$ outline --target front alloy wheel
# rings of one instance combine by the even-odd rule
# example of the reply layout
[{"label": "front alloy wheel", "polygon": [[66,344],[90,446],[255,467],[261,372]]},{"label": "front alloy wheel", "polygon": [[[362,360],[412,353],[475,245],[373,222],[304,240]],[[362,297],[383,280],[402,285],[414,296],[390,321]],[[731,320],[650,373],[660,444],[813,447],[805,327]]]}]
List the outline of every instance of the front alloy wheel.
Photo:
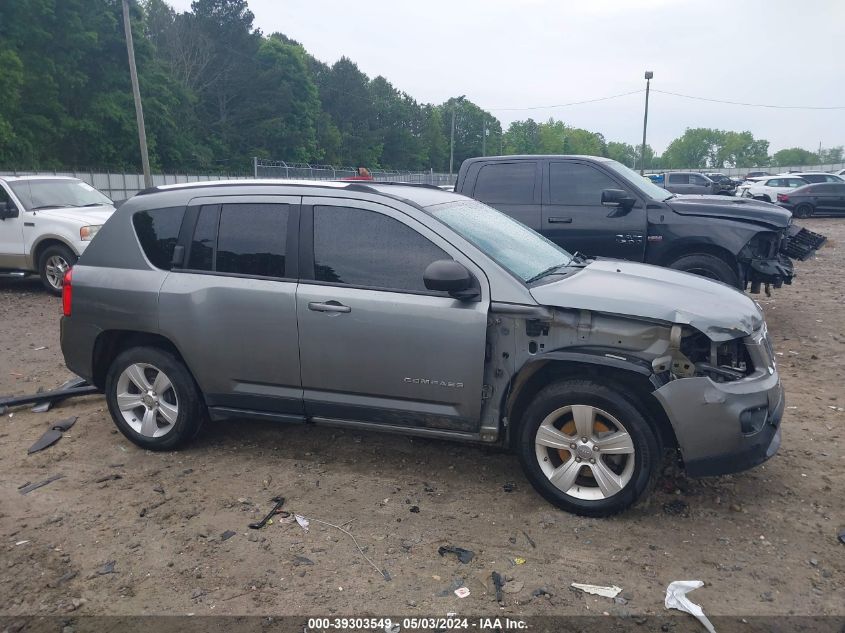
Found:
[{"label": "front alloy wheel", "polygon": [[61,295],[64,276],[67,271],[75,264],[78,259],[74,252],[64,245],[55,244],[48,247],[41,255],[39,259],[38,266],[40,277],[43,285],[48,291],[57,296]]},{"label": "front alloy wheel", "polygon": [[568,379],[551,384],[540,391],[521,417],[517,436],[519,457],[526,475],[537,491],[549,501],[562,509],[584,516],[602,517],[620,512],[636,502],[655,480],[662,454],[658,437],[637,397],[618,385],[601,381]]},{"label": "front alloy wheel", "polygon": [[541,423],[535,437],[535,452],[541,470],[561,492],[579,499],[608,499],[620,492],[631,480],[635,462],[635,447],[628,432],[618,419],[601,409],[588,405],[572,405],[559,408],[549,414]]}]

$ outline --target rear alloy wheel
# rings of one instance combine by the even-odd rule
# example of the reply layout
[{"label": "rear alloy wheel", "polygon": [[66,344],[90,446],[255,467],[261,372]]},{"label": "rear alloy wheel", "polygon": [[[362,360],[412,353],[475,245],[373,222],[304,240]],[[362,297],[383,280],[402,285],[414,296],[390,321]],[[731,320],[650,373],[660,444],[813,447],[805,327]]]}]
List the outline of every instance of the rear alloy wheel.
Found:
[{"label": "rear alloy wheel", "polygon": [[75,264],[78,258],[69,248],[63,245],[56,244],[47,248],[41,255],[39,261],[39,272],[42,283],[47,290],[56,296],[60,296],[62,292],[62,286],[65,273]]},{"label": "rear alloy wheel", "polygon": [[736,272],[722,259],[714,255],[702,253],[700,254],[694,254],[681,257],[669,264],[670,268],[694,274],[725,283],[733,287],[738,288],[739,284]]},{"label": "rear alloy wheel", "polygon": [[794,209],[793,215],[797,218],[803,219],[812,216],[814,213],[814,209],[811,205],[807,204],[800,204]]},{"label": "rear alloy wheel", "polygon": [[526,475],[537,490],[549,501],[562,509],[584,516],[608,516],[626,509],[640,497],[654,480],[660,461],[659,443],[654,433],[635,405],[616,390],[592,381],[572,380],[554,384],[542,390],[524,415],[520,433],[519,454]]},{"label": "rear alloy wheel", "polygon": [[119,430],[136,445],[152,450],[171,450],[185,444],[197,434],[206,414],[204,403],[195,381],[183,363],[167,351],[153,347],[135,347],[118,354],[107,372],[105,393],[110,413]]}]

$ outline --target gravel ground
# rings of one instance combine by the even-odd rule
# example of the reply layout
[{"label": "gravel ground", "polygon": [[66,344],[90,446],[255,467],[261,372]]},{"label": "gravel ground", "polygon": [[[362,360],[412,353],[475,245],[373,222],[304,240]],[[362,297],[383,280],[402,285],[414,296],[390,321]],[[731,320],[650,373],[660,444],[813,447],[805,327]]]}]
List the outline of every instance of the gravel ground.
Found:
[{"label": "gravel ground", "polygon": [[[555,510],[536,495],[522,475],[515,457],[505,452],[438,441],[310,427],[254,422],[209,424],[188,450],[159,454],[137,449],[116,432],[101,397],[79,398],[40,415],[19,407],[0,421],[0,615],[134,614],[366,614],[444,615],[448,612],[534,615],[607,613],[635,617],[663,613],[664,588],[672,580],[701,579],[707,584],[693,595],[709,615],[845,615],[845,547],[836,537],[845,526],[845,374],[845,290],[840,272],[845,266],[845,219],[814,219],[804,224],[830,238],[815,260],[799,264],[796,283],[761,299],[774,340],[788,399],[781,452],[767,464],[740,475],[690,481],[669,467],[649,501],[614,519],[584,519]],[[0,280],[0,394],[22,394],[56,387],[69,377],[58,344],[60,300],[46,295],[35,281]],[[310,530],[277,521],[258,532],[246,528],[269,508],[274,495],[287,497],[286,508],[311,519]],[[27,449],[55,420],[78,415],[77,423],[54,447],[27,457]],[[571,582],[621,586],[623,601],[585,595],[568,589]],[[503,609],[497,606],[488,580],[494,569],[510,580]],[[437,554],[440,545],[457,545],[476,552],[469,565]],[[379,570],[388,570],[390,582],[364,559],[349,536],[318,520],[347,527]],[[18,486],[59,474],[64,477],[23,497]],[[462,583],[472,591],[462,600],[452,590]]]}]

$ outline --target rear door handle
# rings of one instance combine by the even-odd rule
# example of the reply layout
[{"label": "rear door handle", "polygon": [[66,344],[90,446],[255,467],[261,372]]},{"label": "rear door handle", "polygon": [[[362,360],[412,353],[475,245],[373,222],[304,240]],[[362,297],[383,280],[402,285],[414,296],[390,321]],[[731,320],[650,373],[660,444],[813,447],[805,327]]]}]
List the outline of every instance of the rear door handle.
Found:
[{"label": "rear door handle", "polygon": [[309,310],[321,312],[343,313],[347,313],[351,312],[351,307],[342,304],[336,301],[329,301],[324,303],[318,302],[309,302],[308,305]]},{"label": "rear door handle", "polygon": [[549,217],[548,219],[548,223],[564,223],[568,224],[573,222],[571,217]]}]

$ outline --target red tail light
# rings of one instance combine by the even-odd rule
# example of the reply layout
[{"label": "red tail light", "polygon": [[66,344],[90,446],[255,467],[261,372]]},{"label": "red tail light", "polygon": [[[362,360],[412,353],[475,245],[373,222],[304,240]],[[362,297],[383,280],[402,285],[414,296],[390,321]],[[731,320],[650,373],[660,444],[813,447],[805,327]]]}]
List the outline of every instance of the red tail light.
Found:
[{"label": "red tail light", "polygon": [[779,193],[777,195],[777,201],[780,202],[789,202],[789,197],[787,194]]},{"label": "red tail light", "polygon": [[69,317],[71,316],[72,308],[72,269],[68,269],[63,277],[62,296],[63,312],[64,316]]}]

